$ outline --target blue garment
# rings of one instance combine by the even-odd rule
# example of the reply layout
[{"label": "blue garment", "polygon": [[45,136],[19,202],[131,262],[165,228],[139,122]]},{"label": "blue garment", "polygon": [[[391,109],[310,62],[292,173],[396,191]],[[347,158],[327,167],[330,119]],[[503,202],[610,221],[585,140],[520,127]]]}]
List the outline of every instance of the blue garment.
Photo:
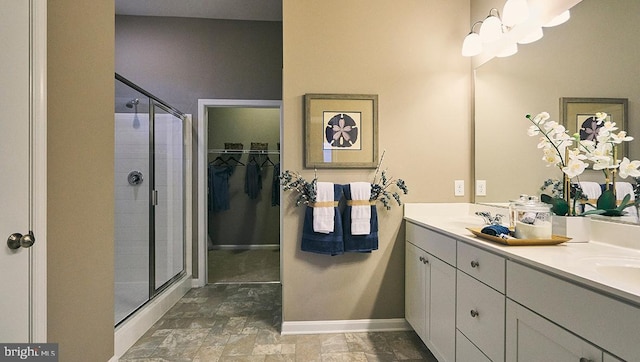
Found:
[{"label": "blue garment", "polygon": [[216,212],[230,210],[229,181],[229,177],[233,172],[233,168],[230,166],[217,166],[210,164],[208,167],[208,210]]},{"label": "blue garment", "polygon": [[245,192],[249,197],[251,199],[256,199],[259,195],[260,191],[262,187],[262,179],[260,167],[257,163],[249,163],[246,165],[245,184]]},{"label": "blue garment", "polygon": [[[378,249],[378,223],[377,210],[375,205],[371,205],[370,232],[368,235],[351,235],[351,214],[352,206],[347,205],[343,213],[343,220],[344,248],[345,252],[370,252]],[[351,185],[347,184],[342,186],[346,200],[352,200],[350,186]]]},{"label": "blue garment", "polygon": [[273,206],[277,206],[279,205],[280,193],[280,163],[278,163],[274,165],[273,170],[272,187],[271,200],[271,205]]},{"label": "blue garment", "polygon": [[[331,255],[338,255],[343,254],[344,250],[343,231],[342,222],[338,207],[334,207],[334,231],[327,234],[315,232],[313,228],[313,207],[307,207],[305,211],[305,216],[303,226],[303,231],[301,243],[301,250],[315,253]],[[339,201],[342,196],[342,185],[334,184],[334,200]]]}]

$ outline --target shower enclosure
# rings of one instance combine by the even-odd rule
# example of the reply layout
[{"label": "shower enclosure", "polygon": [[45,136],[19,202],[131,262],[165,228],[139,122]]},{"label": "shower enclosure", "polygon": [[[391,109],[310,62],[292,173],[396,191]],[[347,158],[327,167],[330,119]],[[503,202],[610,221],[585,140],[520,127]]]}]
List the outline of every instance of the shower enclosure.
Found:
[{"label": "shower enclosure", "polygon": [[185,229],[184,114],[155,97],[130,81],[116,74],[115,91],[115,312],[115,326],[156,296],[185,273]]}]

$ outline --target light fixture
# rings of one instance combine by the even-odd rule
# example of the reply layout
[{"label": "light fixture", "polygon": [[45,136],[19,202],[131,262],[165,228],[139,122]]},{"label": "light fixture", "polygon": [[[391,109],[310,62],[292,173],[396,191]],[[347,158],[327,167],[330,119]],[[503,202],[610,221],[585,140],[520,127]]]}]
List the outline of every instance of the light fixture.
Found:
[{"label": "light fixture", "polygon": [[[482,23],[479,33],[480,38],[483,42],[487,43],[492,42],[498,40],[502,36],[503,32],[502,26],[502,22],[499,17],[499,13],[497,9],[493,8],[489,12],[489,14],[486,19]],[[497,16],[491,13],[495,10]]]},{"label": "light fixture", "polygon": [[570,19],[570,12],[571,11],[567,10],[557,16],[547,23],[542,26],[546,27],[551,27],[556,26],[562,24]]},{"label": "light fixture", "polygon": [[541,27],[537,27],[527,35],[523,38],[518,41],[519,44],[527,44],[532,43],[542,38],[543,36],[543,31]]},{"label": "light fixture", "polygon": [[529,7],[526,0],[507,0],[504,6],[502,14],[502,21],[505,26],[512,27],[525,21],[529,16]]},{"label": "light fixture", "polygon": [[471,57],[480,54],[482,51],[482,42],[479,35],[474,32],[474,27],[478,24],[482,24],[482,21],[477,21],[472,25],[471,30],[464,40],[462,48],[462,55],[467,57]]},{"label": "light fixture", "polygon": [[498,53],[497,52],[496,57],[507,57],[516,54],[518,50],[517,43],[511,43],[503,49]]}]

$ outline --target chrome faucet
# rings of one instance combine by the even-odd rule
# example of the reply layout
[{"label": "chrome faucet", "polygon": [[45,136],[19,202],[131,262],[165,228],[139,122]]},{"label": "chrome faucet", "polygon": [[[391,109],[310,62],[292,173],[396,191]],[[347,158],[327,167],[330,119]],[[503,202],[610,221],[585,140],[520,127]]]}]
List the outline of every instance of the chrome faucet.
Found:
[{"label": "chrome faucet", "polygon": [[503,216],[505,215],[500,214],[496,214],[496,215],[492,217],[490,212],[482,211],[477,211],[479,212],[475,212],[475,215],[482,217],[487,225],[494,225],[501,224]]}]

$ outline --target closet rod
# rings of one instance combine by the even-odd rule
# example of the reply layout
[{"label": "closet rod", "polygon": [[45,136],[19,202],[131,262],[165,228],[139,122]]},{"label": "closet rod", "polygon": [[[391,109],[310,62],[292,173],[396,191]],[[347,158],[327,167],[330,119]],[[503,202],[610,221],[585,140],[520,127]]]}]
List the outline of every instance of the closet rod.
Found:
[{"label": "closet rod", "polygon": [[222,149],[210,149],[209,148],[208,153],[223,154],[241,154],[239,153],[246,154],[280,154],[280,151],[272,150],[244,150]]}]

